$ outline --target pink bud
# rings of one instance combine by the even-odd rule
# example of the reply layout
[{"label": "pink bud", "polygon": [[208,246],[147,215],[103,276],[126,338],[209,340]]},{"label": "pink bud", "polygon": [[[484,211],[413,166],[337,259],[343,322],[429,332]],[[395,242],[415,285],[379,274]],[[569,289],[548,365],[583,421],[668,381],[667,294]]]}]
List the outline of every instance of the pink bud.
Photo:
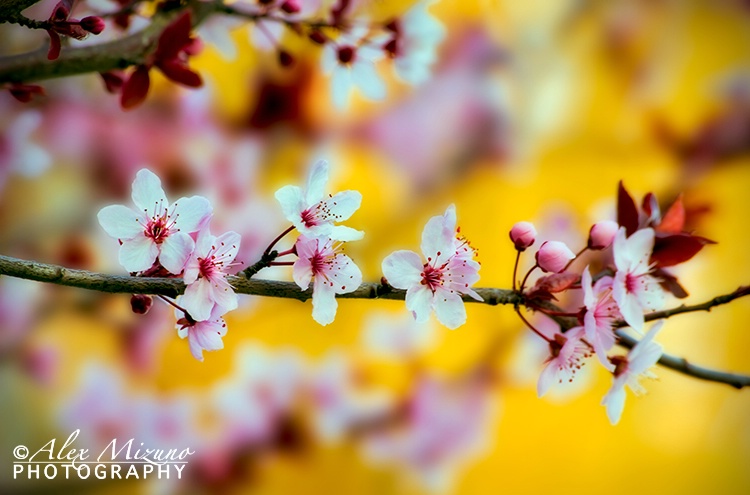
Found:
[{"label": "pink bud", "polygon": [[512,228],[510,232],[510,238],[513,242],[517,250],[522,252],[535,243],[537,233],[533,225],[529,222],[522,221],[524,222],[517,222]]},{"label": "pink bud", "polygon": [[545,241],[536,253],[536,261],[540,268],[545,272],[553,272],[558,273],[563,271],[568,263],[575,258],[575,254],[562,242],[556,241]]},{"label": "pink bud", "polygon": [[608,220],[598,222],[592,226],[589,233],[588,248],[594,250],[599,250],[604,249],[611,245],[620,226],[615,221]]},{"label": "pink bud", "polygon": [[81,27],[85,30],[95,35],[100,34],[105,28],[105,24],[104,20],[100,17],[96,16],[89,16],[83,18],[80,22]]},{"label": "pink bud", "polygon": [[136,294],[131,297],[131,308],[134,313],[139,314],[146,314],[149,310],[152,305],[153,301],[151,296],[142,294]]},{"label": "pink bud", "polygon": [[298,13],[301,9],[300,5],[299,0],[287,0],[281,5],[281,9],[286,13],[291,14]]}]

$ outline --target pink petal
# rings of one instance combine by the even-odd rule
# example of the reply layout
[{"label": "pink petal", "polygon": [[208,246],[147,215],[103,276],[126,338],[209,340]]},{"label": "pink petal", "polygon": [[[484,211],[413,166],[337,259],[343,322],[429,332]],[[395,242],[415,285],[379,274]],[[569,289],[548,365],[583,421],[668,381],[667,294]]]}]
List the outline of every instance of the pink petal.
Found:
[{"label": "pink petal", "polygon": [[537,385],[537,392],[539,398],[546,394],[553,384],[558,381],[557,375],[558,365],[556,361],[552,359],[545,367],[541,373]]},{"label": "pink petal", "polygon": [[149,238],[142,234],[129,240],[124,240],[119,251],[119,263],[129,272],[137,272],[149,269],[153,264],[159,252],[157,245]]},{"label": "pink petal", "polygon": [[122,205],[113,205],[105,207],[99,211],[97,217],[100,224],[107,234],[114,238],[125,240],[134,238],[145,231],[143,226],[147,220],[143,215],[128,208]]},{"label": "pink petal", "polygon": [[237,255],[240,247],[241,237],[237,232],[229,231],[216,238],[215,244],[217,249],[216,249],[215,254],[217,258],[221,258],[225,265],[233,261]]},{"label": "pink petal", "polygon": [[453,242],[455,231],[455,226],[447,225],[445,217],[441,215],[433,217],[428,221],[423,231],[422,237],[421,248],[424,255],[433,266],[442,264],[454,253]]},{"label": "pink petal", "polygon": [[302,290],[306,290],[309,286],[312,276],[312,266],[309,258],[305,257],[301,257],[293,264],[293,279]]},{"label": "pink petal", "polygon": [[206,198],[199,196],[194,196],[189,198],[179,198],[170,208],[170,216],[175,222],[175,227],[183,233],[188,234],[197,232],[206,225],[212,214],[212,207],[210,203]]},{"label": "pink petal", "polygon": [[168,201],[162,188],[160,179],[153,173],[147,169],[142,169],[137,172],[136,177],[132,185],[132,197],[133,201],[139,210],[144,212],[147,217],[155,215],[160,215],[164,208],[168,207]]},{"label": "pink petal", "polygon": [[221,308],[222,314],[235,309],[238,307],[238,297],[229,283],[223,278],[220,280],[212,282],[211,290],[212,298],[215,304]]},{"label": "pink petal", "polygon": [[396,288],[403,289],[407,289],[420,284],[422,277],[423,265],[422,260],[418,254],[412,251],[406,250],[400,250],[391,254],[384,259],[382,263],[382,270],[385,277],[390,285]]},{"label": "pink petal", "polygon": [[211,292],[211,282],[204,278],[201,278],[186,287],[185,292],[179,301],[181,305],[190,315],[194,320],[199,321],[205,320],[209,318],[214,307],[214,302]]},{"label": "pink petal", "polygon": [[194,242],[188,234],[183,232],[177,232],[168,236],[161,246],[159,256],[159,260],[162,266],[170,272],[177,275],[181,273],[194,248]]}]

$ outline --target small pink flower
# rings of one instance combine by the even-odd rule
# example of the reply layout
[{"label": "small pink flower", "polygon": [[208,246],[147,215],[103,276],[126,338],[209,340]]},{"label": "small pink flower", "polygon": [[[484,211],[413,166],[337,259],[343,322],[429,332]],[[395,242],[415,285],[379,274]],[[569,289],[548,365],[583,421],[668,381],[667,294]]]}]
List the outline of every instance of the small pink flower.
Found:
[{"label": "small pink flower", "polygon": [[584,335],[584,328],[579,326],[568,330],[565,334],[557,332],[549,343],[550,355],[546,361],[547,365],[540,375],[537,387],[538,397],[543,396],[554,383],[565,381],[572,382],[576,372],[585,364],[583,360],[591,356],[591,347],[582,340]]},{"label": "small pink flower", "polygon": [[455,207],[450,205],[443,216],[435,216],[429,220],[423,232],[421,247],[423,254],[428,258],[425,264],[416,252],[406,250],[396,251],[383,260],[382,269],[388,283],[397,288],[406,290],[406,305],[408,310],[412,311],[418,322],[426,322],[433,308],[439,321],[453,330],[466,322],[466,313],[461,294],[465,294],[481,302],[482,297],[470,288],[479,278],[478,271],[480,267],[479,263],[473,260],[474,250],[465,240],[456,238],[456,216]]},{"label": "small pink flower", "polygon": [[582,274],[581,281],[584,294],[584,303],[586,310],[584,317],[584,326],[587,341],[592,345],[600,361],[608,370],[613,371],[614,367],[608,359],[606,352],[613,347],[615,342],[614,323],[622,317],[617,305],[612,296],[612,277],[603,277],[593,284],[588,265]]},{"label": "small pink flower", "polygon": [[615,366],[613,385],[603,399],[601,404],[606,406],[608,418],[613,425],[618,423],[622,414],[626,397],[625,384],[636,394],[643,394],[645,390],[638,381],[640,375],[655,379],[655,375],[647,370],[657,363],[662,354],[663,350],[660,344],[653,342],[653,339],[663,326],[663,320],[652,326],[648,333],[631,349],[627,356],[615,356],[610,359]]},{"label": "small pink flower", "polygon": [[339,246],[335,246],[332,239],[308,237],[301,235],[295,245],[297,254],[300,258],[293,264],[293,276],[294,280],[302,290],[306,290],[313,281],[313,294],[312,298],[313,308],[312,317],[320,324],[325,326],[334,321],[337,308],[336,294],[341,294],[352,292],[358,288],[362,281],[362,275],[360,270],[348,256],[338,252]]},{"label": "small pink flower", "polygon": [[523,222],[517,222],[512,228],[510,232],[510,238],[518,251],[524,251],[535,242],[537,233],[535,227],[529,222],[521,221]]},{"label": "small pink flower", "polygon": [[345,241],[359,240],[364,236],[363,232],[341,225],[333,224],[348,219],[360,207],[362,196],[358,191],[349,190],[326,196],[325,188],[329,175],[329,167],[327,161],[321,160],[314,165],[310,173],[305,192],[300,187],[288,185],[278,190],[275,195],[287,220],[291,221],[300,233],[309,237],[329,237],[334,240]]},{"label": "small pink flower", "polygon": [[195,245],[189,234],[196,232],[210,219],[212,209],[207,199],[197,196],[182,198],[169,205],[158,177],[147,169],[142,169],[137,173],[132,189],[132,198],[138,210],[133,210],[122,205],[113,205],[103,208],[98,214],[99,223],[108,235],[120,240],[119,262],[129,272],[139,272],[151,268],[157,258],[162,266],[171,273],[180,274]]},{"label": "small pink flower", "polygon": [[405,14],[401,20],[394,20],[386,27],[393,32],[393,37],[385,46],[386,51],[394,60],[395,72],[401,79],[412,84],[420,84],[426,82],[431,74],[431,66],[437,61],[437,47],[445,36],[445,27],[426,10],[432,1],[420,1]]},{"label": "small pink flower", "polygon": [[621,227],[616,236],[613,245],[614,260],[617,270],[613,283],[613,296],[625,321],[634,329],[640,331],[644,322],[644,310],[653,311],[663,304],[664,292],[656,278],[651,275],[651,267],[649,263],[654,244],[654,230],[650,228],[642,229],[637,231],[627,238],[625,228]]},{"label": "small pink flower", "polygon": [[545,272],[551,272],[558,273],[563,271],[569,262],[575,258],[575,254],[562,242],[558,241],[545,241],[536,253],[536,261],[540,268]]},{"label": "small pink flower", "polygon": [[202,321],[197,321],[187,317],[181,310],[175,310],[178,334],[181,339],[188,338],[190,351],[194,358],[202,362],[204,360],[203,355],[203,350],[210,351],[224,349],[222,338],[227,332],[227,326],[223,318],[221,318],[221,307],[215,306],[209,318]]},{"label": "small pink flower", "polygon": [[206,227],[200,231],[197,238],[195,248],[185,265],[184,280],[187,285],[184,295],[181,299],[182,305],[194,320],[207,320],[215,307],[219,307],[222,314],[237,308],[238,304],[237,296],[226,279],[228,269],[232,266],[240,245],[240,235],[235,232],[228,232],[218,237],[211,235]]},{"label": "small pink flower", "polygon": [[617,222],[606,220],[598,222],[592,226],[589,233],[588,248],[594,250],[601,250],[610,246],[614,240],[614,239],[619,228]]}]

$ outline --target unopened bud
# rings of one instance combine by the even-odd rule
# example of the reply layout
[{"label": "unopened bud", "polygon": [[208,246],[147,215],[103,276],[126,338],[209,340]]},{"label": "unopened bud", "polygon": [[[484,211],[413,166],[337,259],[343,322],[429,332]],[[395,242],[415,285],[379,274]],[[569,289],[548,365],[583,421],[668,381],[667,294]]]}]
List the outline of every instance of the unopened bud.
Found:
[{"label": "unopened bud", "polygon": [[131,297],[131,307],[133,312],[137,314],[146,314],[149,310],[152,305],[153,301],[152,297],[148,295],[140,294],[136,294]]},{"label": "unopened bud", "polygon": [[80,22],[81,27],[85,30],[95,35],[100,34],[104,30],[106,26],[104,21],[101,17],[95,16],[88,16],[83,18]]},{"label": "unopened bud", "polygon": [[594,250],[599,250],[604,249],[611,245],[620,226],[615,221],[608,220],[598,222],[592,226],[589,233],[588,248]]},{"label": "unopened bud", "polygon": [[316,31],[312,31],[309,35],[309,39],[315,43],[321,45],[325,44],[326,42],[326,38],[324,34],[322,32],[315,30]]},{"label": "unopened bud", "polygon": [[536,254],[536,261],[540,268],[545,272],[551,272],[558,273],[563,271],[569,262],[575,258],[575,254],[562,242],[558,241],[545,241]]},{"label": "unopened bud", "polygon": [[529,222],[521,221],[523,222],[517,222],[512,228],[510,232],[510,238],[518,251],[523,251],[534,244],[537,233],[534,226]]},{"label": "unopened bud", "polygon": [[291,14],[298,13],[301,9],[299,0],[287,0],[279,7],[285,12]]}]

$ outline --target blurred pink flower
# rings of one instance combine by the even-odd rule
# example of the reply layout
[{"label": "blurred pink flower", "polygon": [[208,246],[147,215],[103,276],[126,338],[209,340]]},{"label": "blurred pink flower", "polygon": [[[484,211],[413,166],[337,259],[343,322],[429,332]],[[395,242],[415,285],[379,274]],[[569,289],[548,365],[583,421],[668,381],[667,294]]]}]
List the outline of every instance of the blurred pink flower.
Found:
[{"label": "blurred pink flower", "polygon": [[412,316],[407,314],[392,315],[383,313],[368,318],[363,335],[363,342],[366,349],[371,354],[389,359],[402,360],[413,359],[433,345],[435,341],[435,329],[430,322],[416,322]]},{"label": "blurred pink flower", "polygon": [[[227,325],[222,317],[222,308],[217,305],[213,309],[208,319],[200,321],[196,321],[187,317],[181,310],[175,310],[175,315],[177,319],[176,327],[177,325],[178,334],[181,339],[188,338],[190,351],[194,358],[200,361],[204,361],[203,354],[203,350],[210,351],[223,349],[223,344],[222,337],[227,333]],[[177,302],[182,302],[179,298]]]},{"label": "blurred pink flower", "polygon": [[338,304],[334,295],[352,292],[358,288],[362,281],[362,275],[360,270],[354,262],[346,255],[338,252],[339,246],[335,246],[333,240],[324,238],[310,238],[300,235],[295,245],[296,252],[299,257],[293,266],[293,276],[294,280],[302,290],[306,290],[313,281],[313,294],[312,299],[313,309],[312,316],[320,325],[326,325],[334,321]]},{"label": "blurred pink flower", "polygon": [[461,295],[465,294],[481,302],[481,297],[470,288],[479,278],[478,271],[480,267],[479,263],[472,259],[474,251],[465,241],[459,242],[456,238],[456,218],[455,205],[450,205],[444,215],[432,217],[426,225],[422,235],[421,250],[428,260],[424,264],[418,254],[412,251],[404,250],[396,251],[382,261],[382,270],[389,284],[396,288],[407,290],[406,299],[407,310],[412,311],[418,322],[426,322],[433,308],[439,321],[449,328],[454,329],[466,322],[466,313]]},{"label": "blurred pink flower", "polygon": [[590,346],[582,340],[584,335],[584,328],[579,326],[571,329],[564,333],[557,332],[549,342],[550,354],[546,361],[547,365],[541,373],[537,386],[537,392],[539,397],[543,396],[555,382],[562,383],[563,380],[572,382],[578,370],[585,364],[583,360],[591,356],[592,350]]},{"label": "blurred pink flower", "polygon": [[626,397],[625,384],[636,394],[643,394],[645,390],[638,381],[640,375],[655,379],[655,374],[648,371],[661,357],[663,350],[660,344],[653,342],[653,339],[663,326],[663,320],[653,325],[646,335],[631,349],[627,356],[617,356],[610,358],[615,365],[613,385],[601,402],[606,406],[608,418],[613,425],[618,423],[622,414]]},{"label": "blurred pink flower", "polygon": [[285,217],[292,222],[299,232],[307,236],[325,236],[334,240],[347,241],[359,240],[364,236],[363,232],[344,226],[333,224],[348,219],[360,207],[362,196],[358,191],[349,190],[325,197],[325,188],[329,175],[329,167],[326,161],[320,160],[311,169],[305,192],[299,187],[290,185],[284,186],[274,194],[280,204]]},{"label": "blurred pink flower", "polygon": [[615,264],[617,269],[613,283],[613,296],[625,321],[633,328],[638,331],[642,329],[644,322],[644,311],[652,311],[658,309],[663,303],[665,294],[657,279],[651,275],[651,267],[649,263],[653,248],[655,238],[653,229],[649,228],[637,230],[627,239],[625,227],[621,227],[616,236],[613,245],[613,252]]},{"label": "blurred pink flower", "polygon": [[236,309],[238,305],[238,298],[230,284],[226,280],[227,270],[233,263],[239,249],[241,238],[236,232],[227,232],[218,237],[211,235],[207,226],[198,233],[194,249],[190,255],[185,266],[184,279],[187,286],[181,300],[181,304],[194,320],[207,320],[215,308],[219,309],[217,315],[222,315],[229,311]]},{"label": "blurred pink flower", "polygon": [[437,61],[437,46],[445,36],[445,30],[442,24],[428,13],[427,9],[434,1],[419,1],[399,20],[394,21],[387,27],[394,33],[394,37],[385,47],[394,59],[395,72],[402,79],[411,84],[421,84],[429,79],[432,65]]},{"label": "blurred pink flower", "polygon": [[197,196],[182,198],[169,205],[158,177],[147,169],[142,169],[136,175],[132,191],[132,199],[138,209],[134,210],[122,205],[113,205],[103,208],[98,214],[99,223],[108,234],[121,242],[119,261],[128,272],[144,271],[152,267],[157,258],[163,267],[173,274],[180,274],[195,245],[189,234],[196,232],[210,219],[212,209],[207,199]]}]

